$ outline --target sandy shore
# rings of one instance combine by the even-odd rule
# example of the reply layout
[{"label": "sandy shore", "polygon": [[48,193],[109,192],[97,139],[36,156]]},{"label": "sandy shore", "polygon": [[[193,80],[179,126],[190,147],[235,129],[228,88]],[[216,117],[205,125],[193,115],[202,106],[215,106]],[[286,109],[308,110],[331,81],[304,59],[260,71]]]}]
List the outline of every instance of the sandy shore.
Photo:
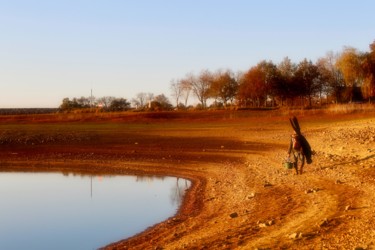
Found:
[{"label": "sandy shore", "polygon": [[74,123],[62,127],[48,123],[33,123],[15,127],[12,122],[0,125],[2,132],[0,139],[1,147],[0,158],[2,170],[55,171],[68,171],[101,173],[174,175],[191,179],[194,185],[187,193],[182,207],[176,216],[150,228],[136,236],[108,245],[106,249],[340,249],[375,249],[375,135],[375,116],[363,114],[339,116],[309,116],[299,117],[302,130],[315,152],[312,165],[306,165],[304,175],[295,175],[293,171],[284,168],[281,163],[286,154],[291,129],[286,116],[270,117],[266,116],[228,119],[161,121],[154,123],[147,121],[127,123],[118,121],[100,124]]}]

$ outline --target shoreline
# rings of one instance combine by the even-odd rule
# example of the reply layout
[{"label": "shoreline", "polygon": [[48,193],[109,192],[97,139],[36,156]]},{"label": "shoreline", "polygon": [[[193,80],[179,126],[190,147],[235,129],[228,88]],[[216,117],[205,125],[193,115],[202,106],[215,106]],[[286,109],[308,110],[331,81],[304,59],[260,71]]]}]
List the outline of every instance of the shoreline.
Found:
[{"label": "shoreline", "polygon": [[[11,163],[16,170],[26,164],[30,170],[43,170],[42,161],[46,170],[61,171],[86,170],[90,173],[148,174],[176,176],[192,180],[192,186],[185,195],[183,204],[176,215],[132,237],[104,246],[103,249],[199,249],[209,248],[223,249],[287,248],[292,249],[331,248],[353,248],[374,249],[375,230],[371,227],[375,221],[375,135],[375,116],[359,117],[354,115],[345,117],[307,116],[300,119],[301,129],[314,149],[313,164],[305,166],[305,173],[299,177],[281,166],[281,162],[286,153],[290,129],[287,118],[253,118],[206,122],[176,122],[151,124],[147,123],[76,124],[56,128],[50,125],[42,126],[43,134],[34,128],[22,127],[23,132],[14,132],[15,136],[21,134],[26,139],[2,145],[0,156],[1,163]],[[48,143],[34,143],[45,140],[45,134],[52,138]],[[7,126],[10,137],[14,133]]]}]

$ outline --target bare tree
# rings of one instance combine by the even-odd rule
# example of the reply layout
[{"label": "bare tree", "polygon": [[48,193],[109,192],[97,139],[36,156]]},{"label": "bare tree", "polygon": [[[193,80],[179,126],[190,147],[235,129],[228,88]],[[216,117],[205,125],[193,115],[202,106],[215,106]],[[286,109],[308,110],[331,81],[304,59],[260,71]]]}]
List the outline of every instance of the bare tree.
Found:
[{"label": "bare tree", "polygon": [[137,94],[135,98],[132,99],[132,102],[134,106],[136,106],[137,110],[139,108],[143,108],[145,106],[147,98],[147,94],[142,92],[141,92]]},{"label": "bare tree", "polygon": [[179,104],[179,100],[182,95],[183,91],[183,89],[181,85],[181,80],[178,80],[172,79],[170,84],[170,88],[172,92],[172,96],[175,98],[176,104],[176,108],[178,108]]},{"label": "bare tree", "polygon": [[116,97],[110,96],[104,96],[106,97],[102,97],[97,100],[98,104],[104,108],[104,109],[108,109],[112,102],[115,98]]},{"label": "bare tree", "polygon": [[179,84],[182,90],[182,96],[184,99],[184,106],[187,107],[188,100],[192,89],[188,76],[186,79],[182,79]]},{"label": "bare tree", "polygon": [[208,70],[205,70],[201,72],[201,74],[197,77],[191,77],[190,82],[192,91],[200,102],[201,102],[202,107],[205,108],[207,107],[207,100],[209,97],[209,92],[211,84],[213,80],[213,76],[212,75]]},{"label": "bare tree", "polygon": [[150,108],[151,104],[151,102],[152,102],[154,98],[154,94],[152,93],[147,93],[146,96],[146,101],[149,108]]}]

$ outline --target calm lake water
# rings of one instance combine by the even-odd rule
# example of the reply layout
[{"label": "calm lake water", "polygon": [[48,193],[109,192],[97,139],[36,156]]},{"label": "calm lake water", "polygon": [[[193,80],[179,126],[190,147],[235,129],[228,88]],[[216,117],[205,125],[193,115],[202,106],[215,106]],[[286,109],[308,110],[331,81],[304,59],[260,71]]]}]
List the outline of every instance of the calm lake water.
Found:
[{"label": "calm lake water", "polygon": [[175,214],[181,202],[184,192],[190,185],[189,181],[172,177],[159,178],[155,177],[119,176],[87,176],[57,173],[17,173],[1,172],[0,177],[0,249],[10,250],[17,249],[81,249],[96,249],[111,243],[131,236],[144,230],[150,226],[162,221]]}]

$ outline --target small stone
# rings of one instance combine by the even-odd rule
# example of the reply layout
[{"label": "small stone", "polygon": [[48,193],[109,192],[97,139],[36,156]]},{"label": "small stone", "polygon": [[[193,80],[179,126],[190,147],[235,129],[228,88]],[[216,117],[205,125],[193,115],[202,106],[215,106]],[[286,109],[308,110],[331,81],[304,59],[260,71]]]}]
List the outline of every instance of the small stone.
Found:
[{"label": "small stone", "polygon": [[304,235],[300,232],[295,232],[297,233],[293,233],[290,235],[289,236],[290,239],[296,239],[304,237],[302,236]]},{"label": "small stone", "polygon": [[231,218],[237,218],[238,217],[238,213],[236,212],[232,213],[230,215]]},{"label": "small stone", "polygon": [[275,224],[274,220],[269,220],[267,223],[268,226],[273,226],[271,225]]},{"label": "small stone", "polygon": [[313,192],[313,190],[311,189],[307,189],[309,190],[305,190],[305,194],[308,194]]},{"label": "small stone", "polygon": [[289,239],[297,239],[299,237],[299,233],[293,233],[289,235]]},{"label": "small stone", "polygon": [[328,224],[328,220],[326,217],[325,219],[321,221],[318,225],[319,227],[323,227],[327,225]]},{"label": "small stone", "polygon": [[248,195],[248,199],[254,198],[255,197],[255,193],[251,193]]},{"label": "small stone", "polygon": [[346,212],[347,211],[352,209],[352,206],[351,205],[347,205],[345,208]]},{"label": "small stone", "polygon": [[262,186],[267,187],[269,187],[273,185],[268,182],[267,182]]}]

